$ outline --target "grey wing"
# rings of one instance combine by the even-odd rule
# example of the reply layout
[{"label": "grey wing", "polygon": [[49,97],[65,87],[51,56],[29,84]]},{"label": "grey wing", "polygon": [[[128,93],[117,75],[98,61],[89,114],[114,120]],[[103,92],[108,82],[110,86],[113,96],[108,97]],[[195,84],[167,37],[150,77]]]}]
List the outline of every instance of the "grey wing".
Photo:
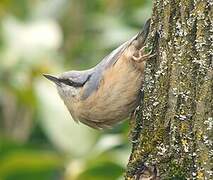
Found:
[{"label": "grey wing", "polygon": [[144,29],[128,41],[124,43],[123,44],[113,51],[107,56],[98,64],[93,68],[91,70],[92,73],[88,81],[85,85],[85,90],[83,96],[82,94],[82,99],[85,99],[91,95],[94,91],[98,89],[98,87],[103,75],[103,72],[108,68],[115,64],[119,58],[127,48],[131,45],[133,41],[137,43],[134,44],[136,48],[140,49],[143,44],[144,44],[149,32],[150,24],[151,20],[149,18],[143,28]]},{"label": "grey wing", "polygon": [[85,86],[85,90],[83,96],[82,94],[82,99],[85,99],[91,95],[94,91],[98,89],[98,87],[103,75],[103,72],[108,68],[115,64],[119,58],[125,50],[131,43],[135,38],[136,36],[130,40],[124,43],[116,49],[113,51],[107,56],[98,64],[92,69],[92,73],[89,80],[88,81]]}]

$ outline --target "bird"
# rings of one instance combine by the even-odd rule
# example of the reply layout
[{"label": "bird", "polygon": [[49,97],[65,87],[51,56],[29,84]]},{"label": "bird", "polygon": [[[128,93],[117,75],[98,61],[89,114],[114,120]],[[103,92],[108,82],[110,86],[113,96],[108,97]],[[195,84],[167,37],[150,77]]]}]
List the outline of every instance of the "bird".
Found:
[{"label": "bird", "polygon": [[103,58],[103,60],[95,66],[87,70],[78,71],[74,70],[68,71],[56,76],[48,74],[43,74],[44,77],[55,83],[59,95],[64,102],[72,117],[76,122],[80,122],[90,127],[97,129],[102,129],[111,128],[128,117],[138,106],[140,102],[140,98],[142,93],[141,89],[144,81],[144,70],[146,61],[155,55],[150,51],[146,53],[146,48],[145,43],[149,33],[151,19],[148,19],[142,30],[132,38],[119,46],[108,55]]}]

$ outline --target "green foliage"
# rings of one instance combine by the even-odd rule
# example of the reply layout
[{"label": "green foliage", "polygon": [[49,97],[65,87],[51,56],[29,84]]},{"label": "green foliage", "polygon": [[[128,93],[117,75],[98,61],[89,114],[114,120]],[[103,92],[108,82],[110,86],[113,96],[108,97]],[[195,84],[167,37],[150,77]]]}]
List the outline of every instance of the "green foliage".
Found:
[{"label": "green foliage", "polygon": [[86,180],[84,179],[91,180],[115,180],[120,177],[124,170],[120,166],[115,163],[111,162],[102,162],[102,164],[97,164],[94,166],[90,167],[90,165],[88,165],[88,168],[76,179],[79,180]]},{"label": "green foliage", "polygon": [[22,19],[24,19],[28,17],[30,9],[30,4],[28,0],[18,0],[20,1],[12,0],[1,0],[0,5],[0,9],[2,12],[2,14],[0,12],[0,18],[1,16],[1,15],[5,15],[8,12]]},{"label": "green foliage", "polygon": [[[52,73],[57,74],[65,70],[78,69],[86,69],[96,64],[109,52],[136,33],[150,14],[151,2],[147,0],[120,1],[114,0],[95,0],[91,1],[81,0],[57,1],[38,0],[34,1],[24,0],[0,0],[0,7],[0,180],[24,180],[33,179],[38,180],[59,179],[64,178],[74,180],[91,180],[117,179],[122,176],[128,157],[130,149],[127,144],[128,128],[128,122],[124,123],[110,130],[100,132],[74,123],[52,85],[42,77],[42,73]],[[82,164],[77,169],[75,164]],[[143,17],[141,20],[141,12]]]},{"label": "green foliage", "polygon": [[7,180],[16,180],[23,179],[21,180],[36,179],[50,179],[55,176],[56,172],[60,173],[59,172],[59,168],[60,170],[63,166],[63,158],[61,157],[56,153],[49,150],[41,150],[34,148],[29,148],[29,147],[25,145],[21,145],[10,141],[2,140],[0,144],[0,179]]}]

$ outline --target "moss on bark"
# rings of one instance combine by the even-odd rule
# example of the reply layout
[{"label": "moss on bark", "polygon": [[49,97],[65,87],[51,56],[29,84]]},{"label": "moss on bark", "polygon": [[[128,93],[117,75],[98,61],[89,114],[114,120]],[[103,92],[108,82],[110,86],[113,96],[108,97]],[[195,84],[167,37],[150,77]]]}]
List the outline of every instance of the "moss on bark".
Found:
[{"label": "moss on bark", "polygon": [[213,79],[212,63],[213,57],[213,7],[213,2],[209,0],[204,1],[200,0],[154,0],[150,38],[155,35],[156,30],[159,34],[159,38],[158,45],[156,50],[158,54],[157,58],[149,61],[147,65],[145,73],[144,96],[135,123],[132,128],[132,138],[133,146],[126,173],[126,180],[136,179],[143,173],[144,167],[157,167],[158,175],[161,179],[213,179],[212,148],[212,127],[213,121],[212,117],[213,109]]}]

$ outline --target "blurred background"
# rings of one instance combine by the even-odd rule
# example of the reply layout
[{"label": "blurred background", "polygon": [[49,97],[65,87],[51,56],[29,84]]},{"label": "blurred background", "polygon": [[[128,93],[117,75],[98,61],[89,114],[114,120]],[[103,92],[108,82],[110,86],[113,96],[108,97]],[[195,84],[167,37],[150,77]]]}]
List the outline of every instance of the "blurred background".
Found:
[{"label": "blurred background", "polygon": [[150,17],[152,4],[151,0],[51,0],[0,0],[0,180],[107,180],[118,180],[122,178],[132,148],[128,140],[128,125],[127,121],[110,130],[99,131],[89,128],[82,124],[75,124],[59,97],[53,84],[42,77],[42,73],[50,73],[55,74],[72,69],[81,70],[89,68],[97,64],[102,58],[119,45],[133,36],[138,32],[146,20]]}]

